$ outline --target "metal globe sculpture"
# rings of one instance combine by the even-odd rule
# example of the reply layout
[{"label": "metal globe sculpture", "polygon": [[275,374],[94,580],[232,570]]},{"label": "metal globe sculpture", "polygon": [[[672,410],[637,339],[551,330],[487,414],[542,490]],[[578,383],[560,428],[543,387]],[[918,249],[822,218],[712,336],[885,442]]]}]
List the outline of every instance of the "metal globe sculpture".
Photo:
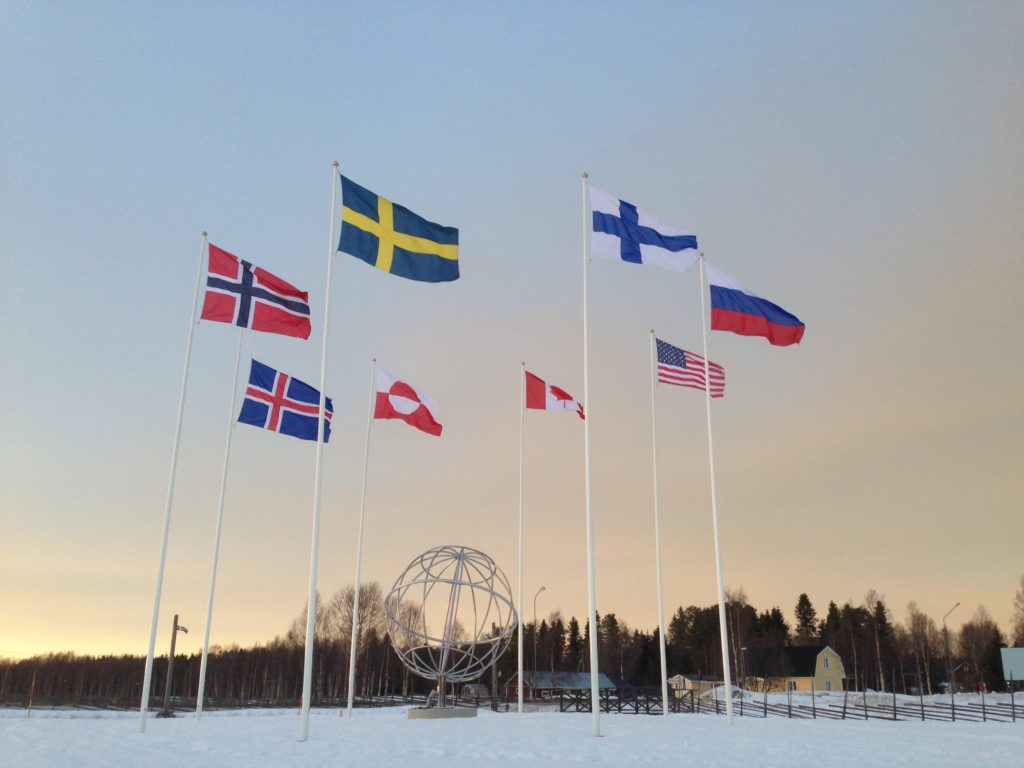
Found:
[{"label": "metal globe sculpture", "polygon": [[444,692],[446,682],[456,683],[479,678],[507,649],[518,621],[508,580],[490,557],[482,552],[468,547],[448,545],[434,548],[416,557],[406,568],[385,598],[384,607],[388,634],[393,647],[407,668],[416,675],[438,681],[438,692]]}]

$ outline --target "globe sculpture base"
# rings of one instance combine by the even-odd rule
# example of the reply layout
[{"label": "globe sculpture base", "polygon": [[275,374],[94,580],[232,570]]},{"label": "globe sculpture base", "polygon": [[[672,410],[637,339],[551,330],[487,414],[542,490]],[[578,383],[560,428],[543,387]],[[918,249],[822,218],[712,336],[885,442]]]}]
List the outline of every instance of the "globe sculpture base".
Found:
[{"label": "globe sculpture base", "polygon": [[477,717],[477,710],[474,708],[458,707],[451,707],[441,708],[435,707],[430,709],[424,708],[412,708],[408,710],[408,719],[440,719],[463,718],[473,718]]}]

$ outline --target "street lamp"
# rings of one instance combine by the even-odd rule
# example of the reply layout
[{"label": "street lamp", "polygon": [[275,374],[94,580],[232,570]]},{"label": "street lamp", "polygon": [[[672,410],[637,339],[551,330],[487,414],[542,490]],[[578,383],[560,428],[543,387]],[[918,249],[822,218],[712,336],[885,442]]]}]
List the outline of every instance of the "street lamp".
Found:
[{"label": "street lamp", "polygon": [[541,592],[546,590],[546,586],[541,586],[535,594],[533,601],[533,670],[534,676],[536,676],[537,670],[537,615],[536,606],[537,598]]},{"label": "street lamp", "polygon": [[951,662],[950,646],[948,630],[946,624],[946,619],[960,604],[959,600],[942,618],[943,630],[947,659],[948,682],[951,698],[951,710],[952,720],[955,721],[955,696],[954,698],[955,687]]},{"label": "street lamp", "polygon": [[178,625],[178,615],[174,614],[171,644],[168,661],[168,667],[163,706],[162,710],[158,713],[157,717],[173,717],[174,714],[170,707],[170,696],[173,677],[173,668],[175,652],[176,636],[179,631],[188,634],[188,628]]},{"label": "street lamp", "polygon": [[747,651],[747,647],[740,647],[741,656],[740,663],[741,668],[742,688],[744,691],[747,687],[747,681],[745,669],[745,652]]}]

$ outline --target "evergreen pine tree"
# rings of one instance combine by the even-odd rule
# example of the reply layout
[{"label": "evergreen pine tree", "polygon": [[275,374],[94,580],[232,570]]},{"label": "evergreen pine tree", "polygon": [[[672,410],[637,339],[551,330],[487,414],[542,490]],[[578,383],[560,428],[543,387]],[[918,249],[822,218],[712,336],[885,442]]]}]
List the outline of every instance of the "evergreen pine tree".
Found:
[{"label": "evergreen pine tree", "polygon": [[830,601],[826,617],[822,623],[819,631],[820,641],[838,651],[838,641],[841,624],[841,620],[839,608],[834,601]]},{"label": "evergreen pine tree", "polygon": [[569,620],[568,634],[566,645],[565,664],[568,671],[577,672],[581,670],[581,665],[583,644],[578,620],[573,616]]},{"label": "evergreen pine tree", "polygon": [[806,593],[800,593],[795,609],[796,628],[796,645],[810,645],[816,639],[816,612]]}]

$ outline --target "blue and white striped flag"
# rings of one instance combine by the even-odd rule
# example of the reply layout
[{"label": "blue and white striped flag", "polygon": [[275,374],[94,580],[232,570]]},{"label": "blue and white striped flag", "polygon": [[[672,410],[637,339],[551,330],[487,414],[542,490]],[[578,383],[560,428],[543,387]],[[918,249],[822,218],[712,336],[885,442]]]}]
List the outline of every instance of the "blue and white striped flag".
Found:
[{"label": "blue and white striped flag", "polygon": [[680,272],[686,271],[698,261],[699,255],[696,236],[677,227],[663,223],[631,204],[591,186],[590,195],[592,214],[591,257],[610,258],[640,264],[649,264]]}]

